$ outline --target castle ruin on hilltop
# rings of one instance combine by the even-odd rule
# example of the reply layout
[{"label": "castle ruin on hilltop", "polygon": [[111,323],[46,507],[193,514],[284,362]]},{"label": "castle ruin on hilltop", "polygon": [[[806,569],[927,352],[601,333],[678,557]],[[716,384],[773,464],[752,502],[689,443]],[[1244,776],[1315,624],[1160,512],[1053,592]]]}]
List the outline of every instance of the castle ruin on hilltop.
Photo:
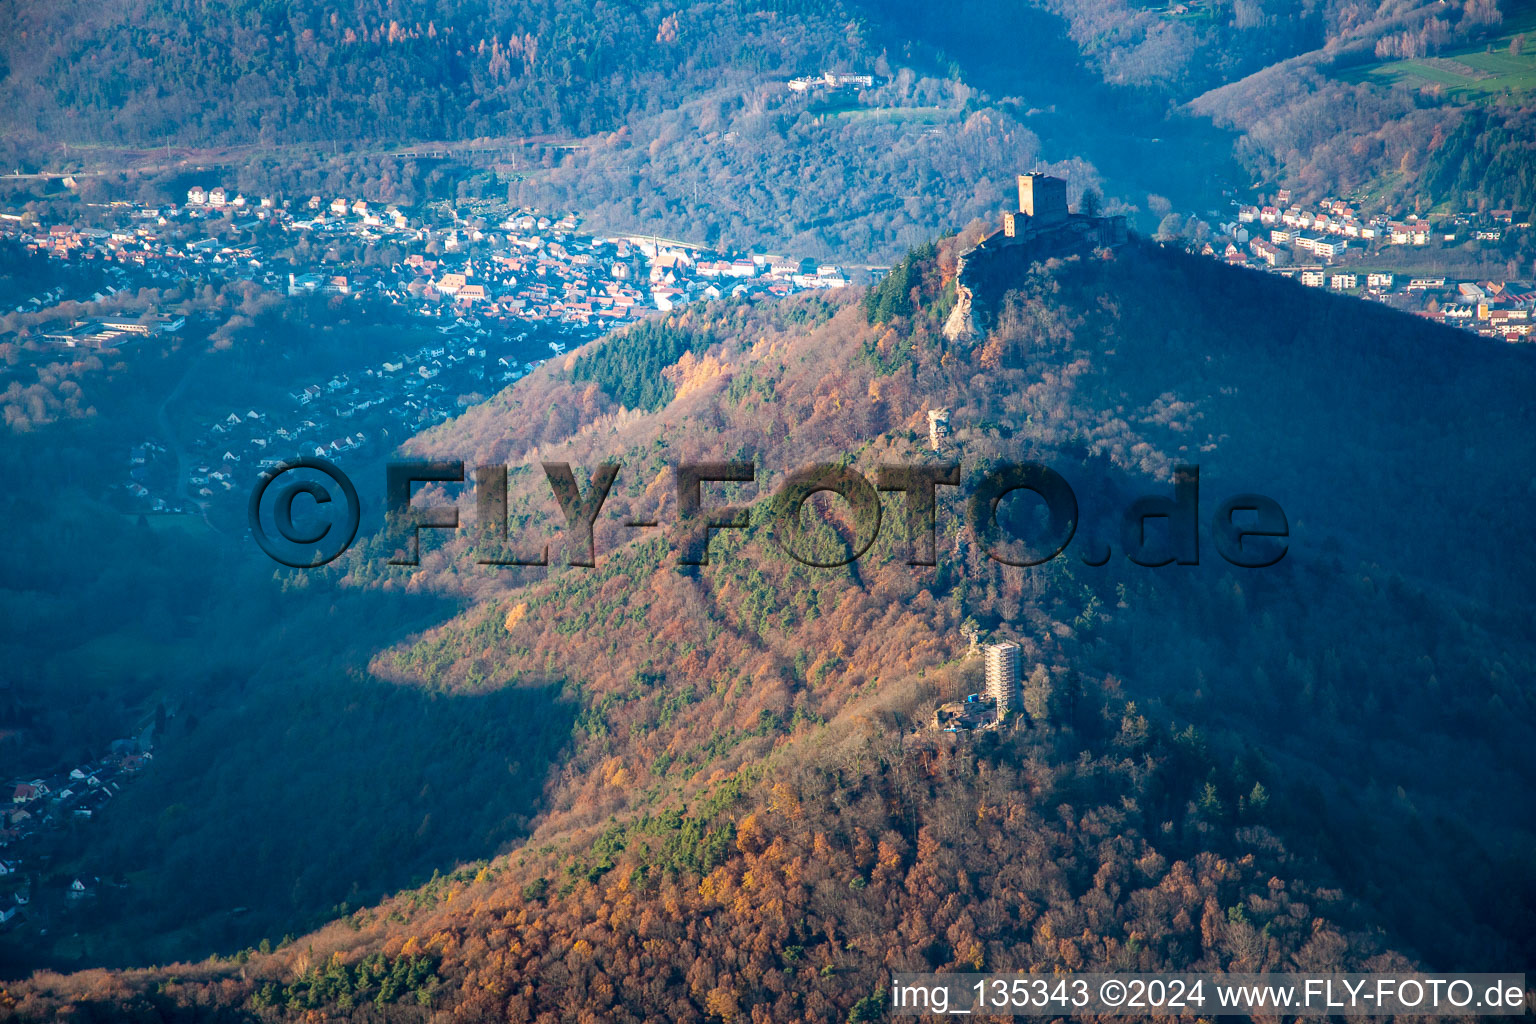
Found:
[{"label": "castle ruin on hilltop", "polygon": [[957,302],[944,326],[945,337],[952,341],[974,338],[976,332],[972,310],[973,294],[966,282],[966,265],[1022,269],[1037,261],[1120,246],[1128,239],[1124,216],[1103,216],[1069,211],[1065,179],[1034,173],[1018,175],[1018,210],[1004,213],[1001,225],[974,246],[960,253],[957,262]]}]

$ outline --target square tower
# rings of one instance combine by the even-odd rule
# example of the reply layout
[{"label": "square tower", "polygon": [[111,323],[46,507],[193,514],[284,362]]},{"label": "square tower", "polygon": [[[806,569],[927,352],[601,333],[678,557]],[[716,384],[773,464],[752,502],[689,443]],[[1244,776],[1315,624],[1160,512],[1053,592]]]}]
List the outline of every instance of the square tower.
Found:
[{"label": "square tower", "polygon": [[998,721],[1004,721],[1009,714],[1020,707],[1020,687],[1022,650],[1017,642],[1006,641],[988,645],[985,651],[986,693],[996,701]]},{"label": "square tower", "polygon": [[932,450],[936,452],[941,450],[943,446],[943,440],[950,435],[949,414],[949,408],[944,408],[927,410],[930,427],[930,439]]},{"label": "square tower", "polygon": [[1068,216],[1066,181],[1062,179],[1042,174],[1025,174],[1018,176],[1019,200],[1019,210],[1032,218],[1034,223],[1045,224],[1065,221]]}]

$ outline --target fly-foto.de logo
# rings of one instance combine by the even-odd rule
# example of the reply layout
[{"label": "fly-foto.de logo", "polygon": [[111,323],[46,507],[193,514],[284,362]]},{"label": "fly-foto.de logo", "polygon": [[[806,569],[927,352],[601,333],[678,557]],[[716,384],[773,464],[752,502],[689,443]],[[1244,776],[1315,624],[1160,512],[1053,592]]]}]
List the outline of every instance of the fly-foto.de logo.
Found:
[{"label": "fly-foto.de logo", "polygon": [[[882,492],[898,493],[910,566],[936,566],[940,489],[962,485],[959,463],[881,464],[873,480],[847,465],[822,463],[793,470],[757,514],[783,552],[803,565],[829,568],[852,564],[873,545],[882,528]],[[337,466],[321,458],[300,458],[265,470],[250,498],[248,516],[254,539],[271,558],[291,567],[312,568],[329,563],[346,551],[356,535],[362,511],[355,485]],[[1081,515],[1077,495],[1063,475],[1037,462],[1007,462],[987,467],[967,494],[963,514],[972,536],[988,558],[1007,566],[1038,566],[1066,552],[1077,533]],[[1120,516],[1119,548],[1127,559],[1142,566],[1198,565],[1200,554],[1199,466],[1176,466],[1171,494],[1150,494],[1131,501]],[[677,565],[708,565],[712,535],[753,526],[754,506],[706,503],[703,485],[757,482],[755,462],[680,463],[674,470],[676,521],[668,525]],[[457,504],[416,505],[412,495],[415,484],[465,485],[463,461],[394,461],[386,466],[385,507],[387,529],[402,545],[389,564],[417,565],[422,530],[457,531],[463,526]],[[1208,521],[1209,535],[1219,555],[1235,567],[1261,568],[1277,564],[1288,551],[1289,524],[1281,505],[1266,496],[1243,492],[1219,502]],[[541,466],[565,521],[565,548],[570,566],[594,567],[597,556],[594,529],[622,466],[608,461],[595,467],[583,492],[569,464],[549,462]],[[486,464],[473,470],[477,562],[486,566],[549,566],[549,544],[521,549],[509,529],[507,466]],[[801,514],[806,503],[820,492],[840,497],[851,516],[846,538],[831,547],[818,541],[815,518]],[[1027,538],[1009,533],[999,507],[1019,491],[1034,495],[1035,527]],[[1113,546],[1100,542],[1078,556],[1085,565],[1104,566],[1113,555]],[[621,525],[637,529],[663,527],[659,521],[631,519]]]}]

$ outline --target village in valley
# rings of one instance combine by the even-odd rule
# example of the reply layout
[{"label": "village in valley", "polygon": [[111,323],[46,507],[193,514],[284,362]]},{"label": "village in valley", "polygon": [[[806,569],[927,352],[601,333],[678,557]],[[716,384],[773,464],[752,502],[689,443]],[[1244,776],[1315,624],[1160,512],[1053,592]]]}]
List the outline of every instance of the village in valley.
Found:
[{"label": "village in valley", "polygon": [[3,788],[5,802],[0,805],[0,928],[18,927],[29,920],[44,928],[56,909],[72,907],[98,894],[103,880],[83,869],[75,873],[50,863],[50,854],[37,854],[39,843],[46,835],[72,828],[91,828],[92,820],[152,761],[156,721],[148,721],[137,736],[115,740],[107,754],[35,777],[10,779]]},{"label": "village in valley", "polygon": [[[422,215],[356,198],[257,199],[197,185],[175,207],[114,203],[97,211],[111,226],[47,222],[34,214],[0,213],[0,235],[51,259],[100,269],[109,283],[92,295],[68,295],[62,286],[31,297],[13,310],[20,315],[99,306],[113,311],[64,317],[26,328],[26,338],[45,342],[44,360],[76,351],[106,355],[150,338],[196,329],[198,314],[121,307],[121,297],[191,278],[252,282],[287,299],[319,298],[415,330],[381,332],[375,346],[350,367],[315,378],[293,377],[282,396],[255,406],[204,404],[196,423],[180,425],[176,437],[144,437],[125,447],[122,487],[136,509],[162,513],[200,513],[223,494],[241,497],[260,470],[297,455],[335,457],[354,452],[386,453],[396,441],[460,413],[468,396],[484,397],[524,375],[548,358],[643,317],[707,299],[743,299],[846,286],[849,281],[841,267],[761,253],[721,253],[690,244],[645,236],[597,237],[579,234],[575,216],[554,217],[488,202]],[[345,243],[371,249],[389,245],[399,258],[386,264],[359,265],[330,258]],[[323,256],[303,265],[290,256],[299,241]]]},{"label": "village in valley", "polygon": [[[1281,189],[1257,204],[1237,204],[1234,219],[1219,226],[1208,240],[1189,242],[1192,250],[1226,262],[1294,278],[1302,284],[1379,302],[1430,320],[1507,342],[1530,342],[1536,287],[1531,276],[1521,277],[1522,267],[1536,275],[1530,244],[1530,211],[1495,209],[1431,216],[1408,214],[1398,219],[1337,198],[1310,203],[1294,202],[1290,190]],[[1496,279],[1460,275],[1440,268],[1466,265],[1470,256],[1475,262],[1503,264],[1505,272]]]}]

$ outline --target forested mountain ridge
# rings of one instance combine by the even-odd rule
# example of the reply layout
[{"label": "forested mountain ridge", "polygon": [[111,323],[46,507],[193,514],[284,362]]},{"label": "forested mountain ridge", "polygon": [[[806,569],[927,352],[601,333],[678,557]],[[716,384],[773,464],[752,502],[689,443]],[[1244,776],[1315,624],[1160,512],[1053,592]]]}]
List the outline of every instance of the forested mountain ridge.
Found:
[{"label": "forested mountain ridge", "polygon": [[1126,0],[1028,0],[1033,4],[1053,11],[1069,23],[1071,37],[1108,81],[1157,89],[1172,98],[1185,100],[1273,65],[1282,65],[1294,58],[1322,51],[1338,56],[1361,51],[1370,55],[1384,39],[1400,47],[1396,34],[1420,36],[1414,47],[1438,47],[1471,38],[1502,19],[1498,0],[1470,0],[1454,4],[1413,0],[1346,0],[1334,3],[1295,3],[1284,0],[1224,0],[1161,8]]},{"label": "forested mountain ridge", "polygon": [[[553,0],[496,4],[363,2],[333,10],[239,0],[200,5],[181,0],[136,0],[128,5],[79,5],[69,13],[30,3],[10,4],[3,80],[9,129],[77,143],[139,146],[431,139],[601,133],[724,84],[765,72],[787,75],[873,59],[865,35],[886,20],[920,40],[921,7],[903,4],[869,12],[831,0],[694,0],[677,8],[616,2],[588,10]],[[1300,55],[1325,50],[1335,57],[1376,48],[1395,33],[1425,37],[1406,46],[1432,49],[1471,39],[1503,19],[1496,0],[1470,0],[1454,5],[1368,0],[1326,5],[1257,0],[1213,0],[1182,19],[1129,0],[1027,1],[1062,18],[1085,59],[1113,84],[1149,89],[1183,100]],[[1012,14],[1003,10],[992,16],[1006,25]]]},{"label": "forested mountain ridge", "polygon": [[8,130],[67,142],[138,146],[442,139],[553,134],[583,136],[619,128],[627,118],[718,83],[736,67],[797,71],[818,59],[843,57],[842,41],[819,14],[830,5],[814,2],[693,2],[680,13],[632,3],[576,5],[554,0],[511,3],[357,3],[343,10],[239,0],[208,4],[174,0],[138,0],[126,5],[98,5],[67,16],[50,5],[8,4],[15,29],[4,46],[11,73],[4,80]]},{"label": "forested mountain ridge", "polygon": [[1419,78],[1389,87],[1363,73],[1378,63],[1401,58],[1465,69],[1472,77],[1494,77],[1458,62],[1454,56],[1480,50],[1522,53],[1526,33],[1536,22],[1536,6],[1525,0],[1471,0],[1464,4],[1341,4],[1344,16],[1317,47],[1235,79],[1211,83],[1209,90],[1188,98],[1187,109],[1242,133],[1237,155],[1258,179],[1277,181],[1314,197],[1363,191],[1378,193],[1376,200],[1426,212],[1443,203],[1453,210],[1513,207],[1525,210],[1536,204],[1536,183],[1529,172],[1533,98],[1520,83],[1482,95],[1466,96]]},{"label": "forested mountain ridge", "polygon": [[[1221,0],[1161,6],[1129,0],[1029,0],[1021,6],[1047,10],[1062,19],[1082,62],[1110,86],[1144,103],[1143,117],[1163,118],[1162,104],[1233,131],[1232,152],[1257,185],[1287,187],[1306,199],[1370,192],[1374,204],[1424,211],[1446,202],[1453,208],[1531,208],[1536,196],[1521,155],[1529,149],[1531,98],[1526,37],[1536,25],[1536,7],[1527,0],[1465,0],[1456,4],[1410,0],[1348,0],[1336,3],[1295,3],[1288,0]],[[1496,162],[1474,157],[1451,137],[1472,133],[1502,156]],[[1002,17],[988,4],[960,4],[961,16],[982,25]],[[1418,71],[1400,80],[1368,73],[1395,60]],[[1484,49],[1505,74],[1491,74],[1461,61]],[[895,5],[895,20],[920,25],[924,7],[916,3]],[[1449,87],[1463,74],[1481,85],[1470,92]],[[962,68],[978,44],[953,48]],[[1167,135],[1176,119],[1169,117],[1158,129]],[[1186,173],[1199,173],[1200,161],[1190,160]]]},{"label": "forested mountain ridge", "polygon": [[[166,1020],[190,1006],[231,1018],[295,1019],[311,1008],[368,1018],[697,1020],[864,1018],[890,969],[1378,969],[1486,964],[1529,957],[1529,816],[1507,814],[1530,794],[1531,644],[1519,620],[1532,576],[1512,511],[1490,499],[1486,531],[1459,529],[1468,500],[1526,486],[1532,413],[1515,401],[1536,373],[1527,354],[1152,246],[997,275],[977,301],[982,337],[951,345],[938,330],[953,302],[954,242],[916,253],[873,297],[802,298],[753,307],[697,306],[574,353],[409,445],[412,454],[510,465],[510,542],[524,555],[552,542],[549,570],[484,568],[485,539],[424,531],[422,566],[385,568],[390,543],[379,537],[327,572],[353,585],[473,596],[466,613],[377,655],[377,677],[450,700],[555,681],[578,707],[568,752],[545,776],[546,801],[526,843],[277,949],[162,971],[39,977],[6,993],[19,1017],[44,1020],[64,1002]],[[1066,475],[1083,506],[1082,542],[1115,538],[1113,514],[1138,493],[1165,493],[1174,463],[1200,463],[1202,515],[1229,492],[1261,490],[1287,509],[1292,552],[1271,570],[1235,570],[1206,549],[1199,567],[1088,566],[1078,548],[1036,570],[1005,567],[980,553],[959,502],[987,466],[1030,457]],[[894,502],[876,545],[851,567],[813,570],[786,558],[762,523],[762,506],[789,469],[844,458],[869,476],[880,463],[926,461],[926,410],[948,406],[965,484],[941,491],[937,567],[909,567]],[[1024,643],[1031,726],[964,742],[922,729],[935,702],[976,689],[962,624]],[[707,566],[679,567],[665,528],[676,520],[673,469],[680,461],[751,460],[757,483],[710,491],[709,504],[752,503],[753,527],[716,534]],[[563,565],[562,518],[539,462],[572,464],[584,494],[600,461],[621,464],[596,530],[596,569]],[[659,365],[666,386],[632,388]]]}]

